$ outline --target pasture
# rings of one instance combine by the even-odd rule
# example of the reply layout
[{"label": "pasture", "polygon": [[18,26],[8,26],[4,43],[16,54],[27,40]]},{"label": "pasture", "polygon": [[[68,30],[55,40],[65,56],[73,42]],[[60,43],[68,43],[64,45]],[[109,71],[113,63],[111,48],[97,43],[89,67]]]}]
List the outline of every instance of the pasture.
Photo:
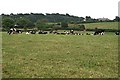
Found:
[{"label": "pasture", "polygon": [[[118,30],[118,22],[100,22],[98,23],[84,23],[86,29],[95,29],[97,27],[99,29],[109,29]],[[73,24],[69,24],[70,27],[78,27],[78,25]]]},{"label": "pasture", "polygon": [[118,22],[101,22],[103,23],[100,22],[98,23],[89,23],[85,24],[86,28],[89,29],[95,29],[96,27],[100,29],[111,29],[118,30]]},{"label": "pasture", "polygon": [[64,35],[44,34],[33,34],[27,35],[23,33],[21,34],[17,34],[9,35],[3,31],[2,36],[2,57],[3,55],[2,74],[3,78],[113,78],[118,77],[118,36],[113,33],[105,33],[105,35]]}]

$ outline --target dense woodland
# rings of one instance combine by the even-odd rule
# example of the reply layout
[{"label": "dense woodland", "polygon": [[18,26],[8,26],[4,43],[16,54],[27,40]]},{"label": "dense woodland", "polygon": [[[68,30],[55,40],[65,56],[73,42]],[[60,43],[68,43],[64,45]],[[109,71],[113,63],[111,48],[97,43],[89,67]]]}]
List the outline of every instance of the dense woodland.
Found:
[{"label": "dense woodland", "polygon": [[116,19],[111,20],[107,19],[103,20],[93,18],[89,16],[84,17],[80,17],[67,14],[51,13],[53,14],[45,13],[47,14],[37,13],[31,13],[21,14],[23,13],[16,14],[10,13],[12,14],[2,14],[2,26],[4,30],[7,30],[14,27],[16,28],[25,29],[23,30],[32,29],[39,29],[37,30],[44,29],[54,29],[52,28],[56,29],[63,28],[65,29],[70,27],[69,26],[68,24],[80,24],[78,28],[83,29],[85,28],[84,25],[81,24],[86,23],[90,23],[105,22],[118,22],[120,19],[117,15],[115,18]]}]

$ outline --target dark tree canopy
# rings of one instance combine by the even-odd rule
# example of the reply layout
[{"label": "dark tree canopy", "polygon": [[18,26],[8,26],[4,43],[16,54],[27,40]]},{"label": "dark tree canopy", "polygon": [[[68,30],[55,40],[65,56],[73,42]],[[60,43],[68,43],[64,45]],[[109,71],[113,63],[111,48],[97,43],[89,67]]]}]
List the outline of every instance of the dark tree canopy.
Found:
[{"label": "dark tree canopy", "polygon": [[81,31],[85,30],[85,25],[81,24],[83,25],[79,25],[80,30],[83,30]]},{"label": "dark tree canopy", "polygon": [[[61,28],[60,27],[65,28],[69,27],[68,24],[75,24],[88,23],[92,23],[99,22],[99,20],[97,19],[95,19],[89,16],[84,17],[86,18],[82,17],[74,16],[67,13],[65,14],[53,13],[49,14],[49,13],[44,14],[40,13],[32,13],[28,14],[30,13],[24,13],[26,14],[20,13],[16,14],[10,13],[12,14],[2,14],[2,20],[3,28],[9,29],[9,28],[14,27],[16,26],[13,25],[17,25],[16,27],[18,28],[27,28],[25,29],[30,28],[34,28],[38,27],[36,28],[41,29],[50,28],[57,27]],[[117,15],[113,21],[119,21],[120,19]],[[54,26],[52,25],[57,23],[61,23],[60,24],[59,26],[57,25]],[[50,23],[52,24],[49,24]]]},{"label": "dark tree canopy", "polygon": [[63,28],[67,28],[68,27],[68,23],[66,22],[61,22],[61,27]]},{"label": "dark tree canopy", "polygon": [[35,25],[27,18],[21,17],[16,19],[16,24],[20,27],[22,28],[26,27],[31,28]]},{"label": "dark tree canopy", "polygon": [[45,19],[41,20],[38,20],[35,24],[35,28],[36,26],[38,30],[43,30],[47,28],[51,27],[51,25],[49,25]]},{"label": "dark tree canopy", "polygon": [[15,23],[13,19],[8,17],[4,18],[3,17],[2,24],[3,28],[9,29],[14,27]]},{"label": "dark tree canopy", "polygon": [[120,21],[120,17],[116,16],[114,20],[115,21],[119,22]]}]

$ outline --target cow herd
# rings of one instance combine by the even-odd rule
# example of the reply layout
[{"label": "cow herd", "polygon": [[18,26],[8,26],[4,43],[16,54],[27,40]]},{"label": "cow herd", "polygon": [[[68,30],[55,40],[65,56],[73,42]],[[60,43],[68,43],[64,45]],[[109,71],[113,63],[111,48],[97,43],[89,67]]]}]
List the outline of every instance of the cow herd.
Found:
[{"label": "cow herd", "polygon": [[22,30],[18,30],[15,28],[11,28],[8,32],[9,35],[12,34],[22,33]]},{"label": "cow herd", "polygon": [[[83,33],[85,34],[78,32],[77,32],[73,30],[66,31],[62,32],[56,31],[58,30],[51,31],[47,31],[39,30],[37,31],[33,30],[25,32],[25,34],[56,34],[60,35],[58,34],[65,35],[104,35],[105,31],[103,30],[98,30],[100,29],[97,30],[93,33]],[[11,34],[16,34],[24,32],[22,30],[18,30],[14,28],[11,28],[8,32],[9,36]],[[115,35],[120,35],[120,33],[119,32],[115,32]]]}]

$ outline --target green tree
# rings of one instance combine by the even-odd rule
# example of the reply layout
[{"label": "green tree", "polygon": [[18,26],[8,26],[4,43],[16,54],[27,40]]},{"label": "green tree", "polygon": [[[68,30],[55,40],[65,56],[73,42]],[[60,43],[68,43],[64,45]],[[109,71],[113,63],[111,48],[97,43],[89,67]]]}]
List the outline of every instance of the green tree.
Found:
[{"label": "green tree", "polygon": [[118,16],[116,16],[114,20],[114,21],[119,22],[120,21],[120,17]]},{"label": "green tree", "polygon": [[15,23],[13,19],[8,17],[4,17],[6,18],[3,18],[2,23],[3,28],[5,28],[6,30],[10,30],[9,29],[14,27]]},{"label": "green tree", "polygon": [[79,25],[80,30],[83,30],[81,31],[85,30],[85,25]]},{"label": "green tree", "polygon": [[94,21],[90,16],[86,16],[86,22],[94,22]]},{"label": "green tree", "polygon": [[20,28],[24,28],[26,31],[28,27],[29,28],[33,28],[34,24],[28,19],[23,17],[18,18],[16,19],[16,23],[19,27]]},{"label": "green tree", "polygon": [[68,23],[66,22],[61,22],[61,27],[63,28],[67,28],[68,27]]},{"label": "green tree", "polygon": [[38,30],[42,30],[48,28],[49,27],[46,20],[37,20],[36,24],[35,22],[35,27],[39,28],[38,29]]}]

